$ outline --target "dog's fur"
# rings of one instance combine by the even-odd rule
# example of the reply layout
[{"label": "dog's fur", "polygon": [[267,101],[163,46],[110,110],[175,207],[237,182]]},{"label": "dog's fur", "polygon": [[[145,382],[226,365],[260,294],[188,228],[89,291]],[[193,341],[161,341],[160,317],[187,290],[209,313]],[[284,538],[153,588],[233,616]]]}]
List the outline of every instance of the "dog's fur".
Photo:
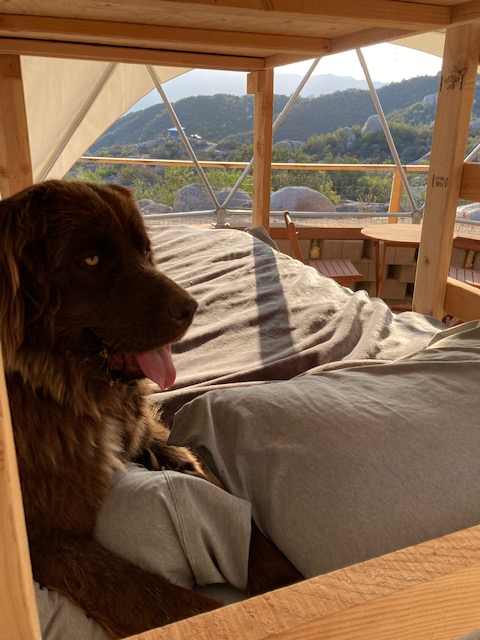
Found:
[{"label": "dog's fur", "polygon": [[[203,476],[202,467],[189,450],[167,446],[167,431],[147,405],[142,394],[141,371],[132,371],[121,354],[142,353],[176,341],[186,332],[197,306],[189,294],[155,268],[142,218],[128,190],[121,187],[49,180],[0,202],[0,331],[27,524],[34,577],[42,585],[56,590],[71,598],[114,637],[124,637],[217,607],[217,603],[140,569],[102,548],[92,536],[97,511],[110,486],[112,474],[130,460],[152,469],[166,468]],[[254,593],[301,579],[294,567],[253,527],[249,568]]]}]

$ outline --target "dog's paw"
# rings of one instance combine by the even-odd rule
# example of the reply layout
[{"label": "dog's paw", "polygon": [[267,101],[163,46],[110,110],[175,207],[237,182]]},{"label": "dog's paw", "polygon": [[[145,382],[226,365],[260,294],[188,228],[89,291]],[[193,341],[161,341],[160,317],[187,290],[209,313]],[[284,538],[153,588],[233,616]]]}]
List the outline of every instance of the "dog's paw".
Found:
[{"label": "dog's paw", "polygon": [[203,478],[206,478],[206,474],[201,464],[191,451],[184,447],[171,446],[161,441],[155,441],[148,450],[142,454],[141,464],[152,470],[171,470]]},{"label": "dog's paw", "polygon": [[200,463],[194,455],[187,449],[182,447],[168,446],[165,458],[166,466],[164,468],[200,477],[205,477],[204,471]]}]

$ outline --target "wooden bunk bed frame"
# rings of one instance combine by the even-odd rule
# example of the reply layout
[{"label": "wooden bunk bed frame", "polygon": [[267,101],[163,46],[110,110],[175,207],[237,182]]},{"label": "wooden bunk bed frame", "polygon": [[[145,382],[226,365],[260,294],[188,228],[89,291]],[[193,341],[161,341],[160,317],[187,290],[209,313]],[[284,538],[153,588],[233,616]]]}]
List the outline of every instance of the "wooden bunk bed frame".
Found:
[{"label": "wooden bunk bed frame", "polygon": [[[465,320],[480,318],[480,291],[448,278],[457,199],[480,200],[480,165],[463,162],[480,52],[480,1],[437,0],[431,3],[390,0],[113,0],[10,0],[0,2],[0,119],[0,193],[5,197],[33,183],[20,56],[28,55],[248,71],[248,91],[255,95],[254,150],[255,157],[253,222],[268,226],[272,137],[273,67],[413,34],[445,29],[446,37],[414,298],[414,310],[442,318],[446,313]],[[200,616],[136,636],[137,640],[222,640],[307,639],[363,640],[370,639],[451,640],[480,626],[480,525]],[[40,635],[3,367],[0,359],[0,640],[39,640]]]}]

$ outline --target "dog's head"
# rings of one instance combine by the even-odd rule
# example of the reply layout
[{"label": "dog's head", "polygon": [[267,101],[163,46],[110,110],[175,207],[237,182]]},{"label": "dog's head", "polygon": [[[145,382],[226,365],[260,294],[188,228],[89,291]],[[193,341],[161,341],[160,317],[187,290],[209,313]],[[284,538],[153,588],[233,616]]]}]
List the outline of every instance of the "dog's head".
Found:
[{"label": "dog's head", "polygon": [[106,374],[125,380],[149,376],[165,388],[174,382],[175,372],[170,355],[170,345],[184,334],[191,322],[197,306],[190,295],[154,267],[149,240],[140,214],[128,190],[115,185],[105,186],[77,182],[49,181],[31,187],[0,202],[0,309],[1,337],[7,370],[19,371],[28,378],[28,366],[36,356],[48,354],[59,362],[64,358],[104,368]]}]

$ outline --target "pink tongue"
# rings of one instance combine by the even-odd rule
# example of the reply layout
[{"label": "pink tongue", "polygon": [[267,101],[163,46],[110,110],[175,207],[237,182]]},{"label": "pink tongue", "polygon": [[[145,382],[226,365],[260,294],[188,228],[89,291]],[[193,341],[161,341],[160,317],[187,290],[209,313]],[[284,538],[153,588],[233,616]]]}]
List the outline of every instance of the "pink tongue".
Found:
[{"label": "pink tongue", "polygon": [[166,389],[170,387],[174,384],[176,377],[176,372],[171,355],[171,345],[167,345],[155,351],[150,351],[136,354],[137,362],[145,376],[157,383],[162,389]]}]

